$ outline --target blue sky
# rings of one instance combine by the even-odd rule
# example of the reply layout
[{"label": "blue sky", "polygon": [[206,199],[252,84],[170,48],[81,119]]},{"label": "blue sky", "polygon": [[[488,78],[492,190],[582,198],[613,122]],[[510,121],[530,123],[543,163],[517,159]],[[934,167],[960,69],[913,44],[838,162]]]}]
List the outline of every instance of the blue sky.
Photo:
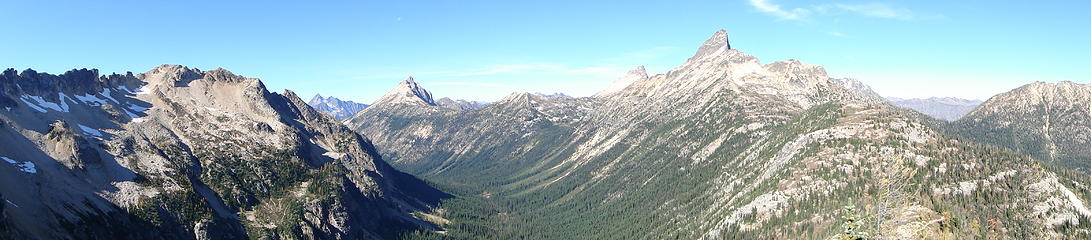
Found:
[{"label": "blue sky", "polygon": [[106,72],[143,72],[160,64],[171,63],[206,69],[222,67],[244,76],[261,78],[273,90],[290,89],[307,98],[316,93],[370,103],[410,74],[437,96],[493,101],[515,91],[560,92],[578,96],[593,94],[633,67],[644,64],[651,73],[663,72],[683,62],[717,29],[727,29],[733,47],[756,56],[766,63],[790,58],[825,66],[834,77],[856,77],[886,96],[911,97],[946,96],[983,99],[1033,81],[1060,81],[1091,82],[1091,4],[1087,1],[802,1],[774,0],[668,1],[305,1],[3,1],[0,28],[6,31],[0,39],[0,67],[28,68],[57,73],[73,68],[98,68]]}]

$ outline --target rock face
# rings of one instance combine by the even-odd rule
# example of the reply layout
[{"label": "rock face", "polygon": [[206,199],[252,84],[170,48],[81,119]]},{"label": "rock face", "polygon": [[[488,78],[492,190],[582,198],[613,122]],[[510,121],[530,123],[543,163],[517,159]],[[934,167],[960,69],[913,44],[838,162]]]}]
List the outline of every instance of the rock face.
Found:
[{"label": "rock face", "polygon": [[918,111],[934,118],[949,121],[954,121],[959,119],[971,111],[983,102],[982,101],[947,97],[940,98],[935,97],[925,99],[915,98],[911,99],[893,98],[887,98],[890,102],[897,106],[912,109]]},{"label": "rock face", "polygon": [[[841,231],[841,216],[859,214],[869,217],[865,230],[880,238],[984,238],[986,233],[1012,237],[1027,236],[1086,236],[1087,226],[1074,224],[1091,220],[1087,205],[1088,180],[1061,170],[1043,169],[1032,159],[987,145],[955,139],[933,128],[931,121],[889,104],[855,80],[831,78],[822,67],[791,60],[762,64],[757,58],[729,47],[725,31],[719,31],[703,44],[692,58],[666,73],[634,78],[621,89],[587,98],[553,97],[519,92],[477,110],[458,110],[404,101],[377,103],[345,121],[348,126],[366,135],[400,168],[435,182],[450,183],[507,207],[463,221],[484,221],[505,228],[491,233],[497,238],[612,239],[620,237],[638,239],[824,239]],[[447,234],[454,237],[485,233],[451,231]],[[856,204],[858,213],[844,209]]]},{"label": "rock face", "polygon": [[99,76],[96,70],[74,70],[58,76],[27,70],[20,73],[10,69],[0,76],[0,132],[0,194],[3,198],[0,238],[61,239],[222,239],[262,238],[361,239],[392,237],[423,229],[437,228],[414,218],[412,212],[426,212],[447,195],[386,164],[368,140],[308,106],[291,91],[280,94],[267,91],[259,79],[242,77],[222,69],[203,71],[176,65],[164,65],[141,74]]},{"label": "rock face", "polygon": [[307,104],[317,110],[327,114],[338,120],[343,120],[362,110],[368,106],[367,104],[358,103],[351,101],[344,101],[334,97],[324,97],[317,93]]},{"label": "rock face", "polygon": [[1046,162],[1086,172],[1091,171],[1091,130],[1091,85],[1065,81],[1056,83],[1036,82],[993,97],[956,122],[951,123],[951,127],[955,133],[980,141],[1016,150]]}]

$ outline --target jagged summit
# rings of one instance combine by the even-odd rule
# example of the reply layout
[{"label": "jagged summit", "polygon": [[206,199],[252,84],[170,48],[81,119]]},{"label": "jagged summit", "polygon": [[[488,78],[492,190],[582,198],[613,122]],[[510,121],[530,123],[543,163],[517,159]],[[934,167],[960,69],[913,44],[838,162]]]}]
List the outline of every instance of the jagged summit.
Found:
[{"label": "jagged summit", "polygon": [[[615,85],[596,96],[617,99],[650,99],[662,102],[652,105],[659,106],[669,106],[683,99],[694,100],[714,98],[723,91],[742,93],[754,98],[776,98],[790,102],[799,110],[821,103],[842,99],[855,99],[864,102],[882,102],[881,98],[859,81],[831,78],[823,67],[792,59],[764,64],[755,56],[730,48],[726,31],[721,30],[716,32],[697,50],[696,54],[681,65],[672,69],[665,74],[648,77],[638,69],[617,81]],[[682,107],[672,107],[663,110],[675,111],[696,110],[683,108],[697,107],[699,105],[686,105]]]},{"label": "jagged summit", "polygon": [[695,55],[690,59],[698,59],[705,56],[732,49],[730,45],[727,32],[722,29],[713,34],[709,39],[704,42]]},{"label": "jagged summit", "polygon": [[396,103],[415,104],[421,104],[435,106],[436,104],[432,97],[431,93],[419,85],[412,76],[410,76],[401,82],[393,89],[372,104],[373,105]]}]

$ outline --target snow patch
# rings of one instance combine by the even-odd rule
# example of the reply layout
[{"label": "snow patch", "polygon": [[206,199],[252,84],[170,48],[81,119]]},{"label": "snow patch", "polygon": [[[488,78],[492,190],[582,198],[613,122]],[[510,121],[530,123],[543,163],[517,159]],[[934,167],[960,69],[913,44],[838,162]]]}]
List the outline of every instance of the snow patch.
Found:
[{"label": "snow patch", "polygon": [[58,93],[58,99],[60,103],[60,107],[65,110],[66,113],[69,109],[69,107],[66,101],[65,100],[67,99],[73,102],[74,103],[76,102],[63,93]]},{"label": "snow patch", "polygon": [[128,107],[129,109],[134,111],[137,112],[143,112],[149,109],[150,108],[139,106],[134,104],[130,104]]},{"label": "snow patch", "polygon": [[97,129],[91,128],[81,124],[77,124],[80,129],[84,132],[91,135],[99,137],[103,137],[103,133]]},{"label": "snow patch", "polygon": [[321,155],[335,159],[340,159],[347,155],[347,154],[342,153],[338,152],[326,152]]},{"label": "snow patch", "polygon": [[23,98],[20,98],[21,102],[22,101],[30,107],[35,110],[42,113],[46,113],[48,111],[30,102]]},{"label": "snow patch", "polygon": [[[42,107],[54,110],[60,112],[68,112],[68,108],[67,104],[63,104],[63,99],[61,99],[62,105],[58,105],[57,103],[49,102],[38,96],[27,95],[23,95],[22,100],[37,110],[41,112],[46,112]],[[26,99],[34,100],[38,104],[36,105],[32,104]]]},{"label": "snow patch", "polygon": [[11,164],[17,167],[21,171],[32,174],[37,173],[37,171],[34,163],[30,162],[29,161],[20,163],[20,162],[14,160],[7,157],[4,157],[0,156],[0,159],[2,159],[10,164]]},{"label": "snow patch", "polygon": [[90,94],[85,94],[87,95],[75,95],[75,98],[82,102],[87,103],[89,103],[93,106],[104,105],[109,103],[105,100],[101,99],[94,95]]},{"label": "snow patch", "polygon": [[136,90],[134,93],[138,95],[149,94],[151,90],[151,84],[150,84],[143,86]]},{"label": "snow patch", "polygon": [[136,123],[140,123],[146,121],[146,119],[142,117],[134,117],[136,118],[132,118],[131,121],[132,122]]},{"label": "snow patch", "polygon": [[111,92],[109,88],[104,88],[102,93],[100,94],[102,95],[108,99],[111,100],[116,103],[120,103],[119,101],[115,99],[111,96]]}]

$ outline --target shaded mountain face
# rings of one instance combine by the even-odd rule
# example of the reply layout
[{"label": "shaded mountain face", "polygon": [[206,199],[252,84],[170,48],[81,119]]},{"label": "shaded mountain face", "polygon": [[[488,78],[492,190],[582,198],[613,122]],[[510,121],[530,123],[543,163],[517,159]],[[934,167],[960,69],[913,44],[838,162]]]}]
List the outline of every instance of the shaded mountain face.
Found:
[{"label": "shaded mountain face", "polygon": [[954,133],[976,140],[1015,150],[1046,162],[1086,172],[1091,171],[1091,113],[1091,85],[1063,81],[1055,83],[1036,82],[993,97],[959,120],[950,124]]},{"label": "shaded mountain face", "polygon": [[873,237],[933,239],[958,236],[984,238],[986,233],[1014,237],[1086,236],[1088,185],[1085,179],[1063,169],[1045,169],[1029,158],[991,146],[948,137],[912,112],[889,105],[856,81],[829,77],[824,68],[794,60],[763,64],[755,57],[729,47],[726,32],[721,31],[705,42],[691,59],[664,74],[624,79],[623,88],[587,98],[555,97],[520,92],[476,110],[457,110],[413,103],[377,103],[345,121],[350,127],[368,136],[396,166],[436,182],[449,183],[466,193],[460,202],[481,202],[471,206],[502,206],[493,209],[445,205],[446,211],[477,214],[474,218],[452,219],[449,237],[488,235],[500,238],[619,239],[825,239],[843,231],[843,216],[868,216],[861,229],[871,232]]},{"label": "shaded mountain face", "polygon": [[447,195],[431,188],[421,181],[387,166],[367,139],[311,108],[290,91],[280,94],[267,91],[259,79],[241,77],[222,69],[203,71],[175,65],[164,65],[141,74],[99,76],[97,70],[75,70],[59,75],[7,69],[0,77],[0,167],[0,195],[4,205],[0,210],[0,239],[222,239],[269,238],[368,239],[398,236],[407,232],[437,227],[414,217],[414,212],[426,211]]},{"label": "shaded mountain face", "polygon": [[351,101],[344,101],[334,97],[324,97],[317,93],[308,103],[314,109],[327,114],[338,120],[343,120],[362,110],[368,106],[367,104],[358,103]]},{"label": "shaded mountain face", "polygon": [[971,111],[983,102],[979,100],[974,100],[946,97],[941,98],[936,97],[924,99],[916,98],[911,99],[895,98],[887,98],[887,100],[897,106],[912,109],[920,112],[937,119],[949,121],[954,121],[959,119]]}]

